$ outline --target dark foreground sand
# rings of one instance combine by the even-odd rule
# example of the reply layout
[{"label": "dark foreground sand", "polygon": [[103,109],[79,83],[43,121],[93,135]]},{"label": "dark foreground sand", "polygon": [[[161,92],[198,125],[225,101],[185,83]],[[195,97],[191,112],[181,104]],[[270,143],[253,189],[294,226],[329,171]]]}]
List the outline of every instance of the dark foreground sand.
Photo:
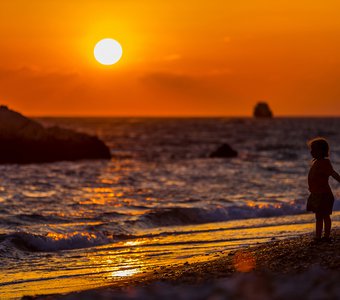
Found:
[{"label": "dark foreground sand", "polygon": [[[312,238],[311,234],[300,236],[295,238],[272,242],[227,253],[220,253],[218,258],[210,261],[192,264],[187,263],[178,267],[169,266],[149,273],[138,275],[125,281],[121,281],[109,287],[64,295],[56,295],[35,297],[34,299],[60,299],[66,300],[77,299],[93,299],[97,300],[106,299],[201,299],[217,300],[222,299],[304,299],[340,299],[340,228],[332,231],[333,243],[311,244]],[[33,299],[32,297],[24,297],[24,299]]]}]

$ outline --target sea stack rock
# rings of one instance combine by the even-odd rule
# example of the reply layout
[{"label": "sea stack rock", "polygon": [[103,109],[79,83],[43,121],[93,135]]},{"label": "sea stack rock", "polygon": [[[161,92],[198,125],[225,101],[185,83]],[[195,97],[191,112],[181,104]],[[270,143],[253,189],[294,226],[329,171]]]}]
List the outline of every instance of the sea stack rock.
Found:
[{"label": "sea stack rock", "polygon": [[29,163],[40,163],[58,161],[72,161],[84,159],[111,159],[110,149],[100,140],[97,137],[67,129],[64,129],[56,126],[54,127],[46,128],[39,123],[24,116],[19,113],[9,109],[7,106],[0,106],[0,163],[16,163],[20,164]]},{"label": "sea stack rock", "polygon": [[229,158],[236,157],[238,154],[238,152],[232,148],[231,147],[231,146],[227,144],[223,144],[210,154],[211,159],[212,158]]},{"label": "sea stack rock", "polygon": [[253,114],[255,118],[272,118],[273,116],[273,114],[269,106],[266,102],[258,102],[254,109],[254,113]]}]

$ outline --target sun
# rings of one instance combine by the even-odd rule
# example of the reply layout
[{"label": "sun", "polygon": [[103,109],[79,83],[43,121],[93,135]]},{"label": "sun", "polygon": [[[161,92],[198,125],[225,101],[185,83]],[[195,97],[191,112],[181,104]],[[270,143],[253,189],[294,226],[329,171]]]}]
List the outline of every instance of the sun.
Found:
[{"label": "sun", "polygon": [[122,48],[120,44],[115,40],[110,38],[106,38],[101,40],[95,45],[94,50],[94,54],[95,58],[100,64],[107,65],[112,65],[116,63],[121,59],[122,55]]}]

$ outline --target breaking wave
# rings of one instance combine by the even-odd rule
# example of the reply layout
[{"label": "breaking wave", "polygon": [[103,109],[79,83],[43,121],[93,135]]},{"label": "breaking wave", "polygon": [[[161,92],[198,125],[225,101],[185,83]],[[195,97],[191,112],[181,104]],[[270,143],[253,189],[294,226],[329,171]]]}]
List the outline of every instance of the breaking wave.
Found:
[{"label": "breaking wave", "polygon": [[85,248],[102,245],[109,243],[113,241],[112,237],[108,237],[101,233],[76,232],[64,234],[50,233],[46,235],[38,235],[21,232],[10,234],[3,234],[0,238],[0,246],[8,245],[8,242],[16,248],[25,251],[29,251],[34,252],[38,251],[45,252],[51,252],[61,250],[69,250],[74,249]]},{"label": "breaking wave", "polygon": [[138,222],[143,225],[148,227],[152,226],[166,226],[179,225],[200,224],[214,222],[254,218],[259,218],[292,215],[301,214],[305,212],[304,206],[296,203],[291,203],[287,204],[282,203],[274,205],[272,204],[264,205],[259,205],[253,204],[242,206],[235,206],[211,208],[202,208],[176,207],[155,209],[144,215],[139,218]]}]

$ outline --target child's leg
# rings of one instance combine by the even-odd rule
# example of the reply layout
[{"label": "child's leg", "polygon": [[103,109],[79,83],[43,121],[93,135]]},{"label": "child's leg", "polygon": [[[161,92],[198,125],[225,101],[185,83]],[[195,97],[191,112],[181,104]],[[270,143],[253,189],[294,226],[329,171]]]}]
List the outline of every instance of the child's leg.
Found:
[{"label": "child's leg", "polygon": [[323,226],[324,216],[322,214],[318,213],[315,214],[316,220],[316,237],[317,239],[321,238]]},{"label": "child's leg", "polygon": [[323,220],[324,218],[325,230],[325,234],[324,234],[326,238],[329,238],[331,229],[332,222],[331,221],[330,215],[324,215]]}]

